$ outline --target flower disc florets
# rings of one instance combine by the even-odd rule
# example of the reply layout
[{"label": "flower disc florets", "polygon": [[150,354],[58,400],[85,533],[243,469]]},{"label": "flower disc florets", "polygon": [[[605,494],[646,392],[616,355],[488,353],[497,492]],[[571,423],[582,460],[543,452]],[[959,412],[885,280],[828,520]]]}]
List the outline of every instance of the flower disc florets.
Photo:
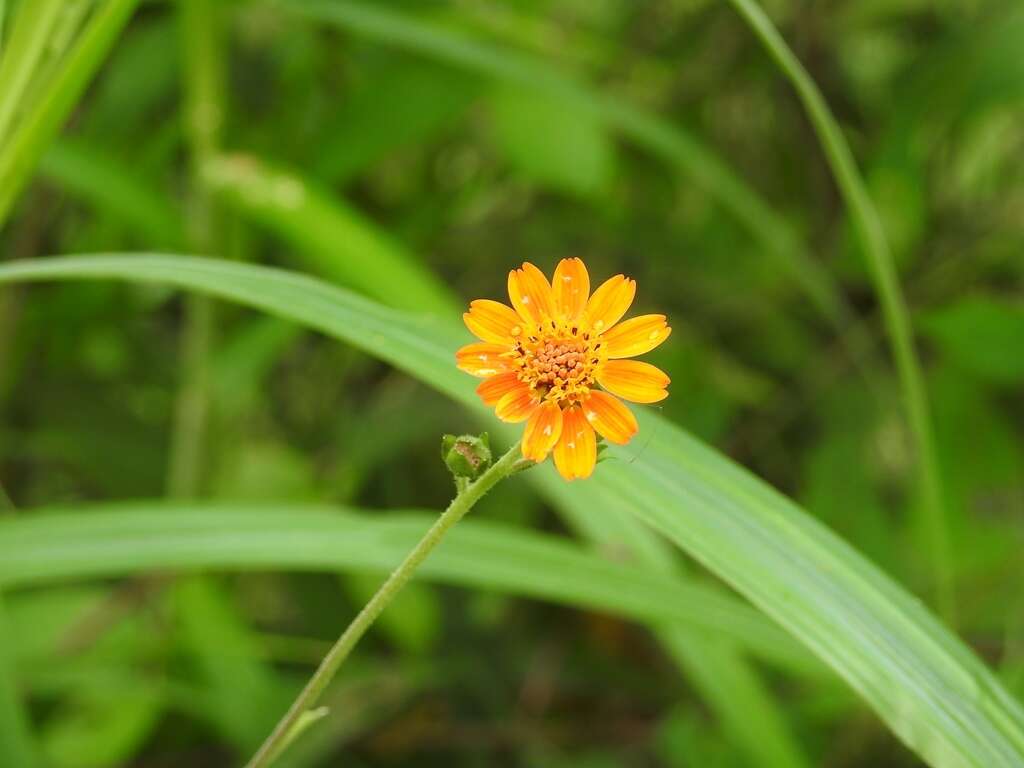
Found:
[{"label": "flower disc florets", "polygon": [[578,323],[559,323],[553,320],[546,326],[538,326],[534,332],[524,338],[516,338],[510,358],[518,369],[520,380],[529,385],[541,400],[555,402],[564,407],[572,403],[582,401],[596,382],[596,371],[603,358],[601,341],[588,330],[583,330]]}]

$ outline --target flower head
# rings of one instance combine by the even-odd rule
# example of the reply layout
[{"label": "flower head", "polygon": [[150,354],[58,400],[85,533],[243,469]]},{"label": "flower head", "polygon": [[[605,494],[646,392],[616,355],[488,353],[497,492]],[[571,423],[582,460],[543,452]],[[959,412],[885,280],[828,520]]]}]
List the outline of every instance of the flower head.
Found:
[{"label": "flower head", "polygon": [[487,299],[474,300],[463,317],[468,329],[482,341],[462,347],[455,355],[459,369],[484,379],[476,391],[487,405],[493,406],[500,420],[512,423],[527,421],[522,442],[523,457],[540,463],[553,451],[557,469],[566,480],[589,477],[596,463],[596,432],[611,443],[626,444],[639,429],[635,417],[619,398],[638,403],[653,403],[666,398],[669,376],[651,364],[626,359],[652,350],[667,338],[671,331],[663,314],[645,315],[619,322],[634,300],[636,283],[620,274],[607,280],[591,295],[588,271],[579,258],[561,260],[550,283],[539,269],[529,262],[508,274],[508,292],[512,307]]}]

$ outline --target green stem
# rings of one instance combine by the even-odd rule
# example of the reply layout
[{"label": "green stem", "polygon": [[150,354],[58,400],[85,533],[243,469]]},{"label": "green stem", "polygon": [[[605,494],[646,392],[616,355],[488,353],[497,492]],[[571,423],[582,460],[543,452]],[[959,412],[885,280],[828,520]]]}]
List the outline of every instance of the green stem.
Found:
[{"label": "green stem", "polygon": [[949,536],[942,483],[938,465],[929,406],[920,365],[914,346],[909,316],[883,226],[842,132],[813,80],[755,0],[729,0],[751,27],[773,59],[793,85],[806,110],[848,208],[862,247],[867,257],[876,293],[879,299],[900,382],[905,409],[915,445],[924,527],[928,539],[938,608],[949,624],[955,623],[955,610]]},{"label": "green stem", "polygon": [[[218,151],[223,120],[224,68],[222,62],[219,20],[215,7],[207,0],[180,0],[181,41],[185,68],[185,117],[190,150],[192,188],[189,215],[191,245],[200,253],[212,253],[215,245],[215,209],[200,170]],[[169,495],[180,497],[195,496],[200,489],[203,446],[209,409],[209,372],[214,323],[214,305],[207,296],[193,296],[185,303],[185,323],[182,345],[182,380],[179,391],[171,442],[167,487]]]},{"label": "green stem", "polygon": [[288,743],[291,733],[307,712],[311,710],[357,643],[449,530],[497,483],[522,469],[520,447],[518,442],[482,475],[457,494],[449,506],[363,608],[342,634],[325,657],[303,690],[245,768],[264,768],[270,765]]}]

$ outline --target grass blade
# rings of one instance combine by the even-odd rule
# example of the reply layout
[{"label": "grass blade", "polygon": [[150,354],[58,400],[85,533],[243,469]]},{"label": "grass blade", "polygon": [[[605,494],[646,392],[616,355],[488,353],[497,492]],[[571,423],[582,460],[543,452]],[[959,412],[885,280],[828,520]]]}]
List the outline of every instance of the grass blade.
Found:
[{"label": "grass blade", "polygon": [[[645,520],[759,607],[839,673],[909,747],[934,766],[1012,767],[1024,763],[1024,711],[979,659],[912,596],[796,505],[724,457],[651,412],[641,414],[641,432],[651,436],[641,455],[615,448],[595,478],[582,485],[602,506],[617,505]],[[0,266],[0,283],[38,280],[97,278],[166,283],[204,292],[280,315],[347,341],[478,410],[473,384],[452,367],[452,352],[466,337],[454,325],[399,312],[304,276],[260,267],[194,258],[135,254],[44,259]]]},{"label": "grass blade", "polygon": [[143,180],[124,168],[117,160],[91,144],[79,140],[61,139],[53,143],[41,159],[40,172],[46,179],[124,223],[147,243],[159,243],[168,248],[182,247],[184,237],[180,222],[180,213],[169,200]]},{"label": "grass blade", "polygon": [[50,81],[31,113],[24,118],[10,140],[0,145],[0,227],[4,223],[13,203],[45,148],[58,131],[134,10],[139,0],[108,0],[93,13],[88,25],[62,63],[59,70]]},{"label": "grass blade", "polygon": [[[8,588],[164,570],[353,570],[383,573],[390,571],[433,521],[434,515],[403,513],[381,518],[310,506],[257,507],[233,505],[210,506],[155,502],[90,508],[87,513],[54,511],[0,522],[0,584]],[[802,649],[750,607],[713,590],[632,566],[609,562],[565,540],[478,520],[465,520],[421,570],[426,578],[460,586],[494,590],[607,611],[656,624],[678,624],[723,635],[784,668],[819,677],[824,670]]]},{"label": "grass blade", "polygon": [[793,86],[804,105],[847,206],[869,265],[903,392],[904,406],[916,449],[924,528],[927,532],[937,601],[943,615],[952,623],[955,614],[950,544],[941,475],[939,471],[928,398],[914,345],[910,319],[884,229],[844,136],[815,83],[764,12],[755,0],[730,0],[752,29]]},{"label": "grass blade", "polygon": [[400,308],[441,313],[450,313],[457,302],[450,290],[423,265],[407,255],[361,216],[317,184],[248,156],[221,156],[212,157],[203,167],[203,176],[207,185],[231,206],[257,224],[267,227],[295,245],[311,271],[357,289],[368,296]]},{"label": "grass blade", "polygon": [[42,0],[31,5],[24,5],[18,14],[5,53],[0,63],[0,145],[3,144],[30,82],[43,56],[52,30],[62,7],[62,0]]}]

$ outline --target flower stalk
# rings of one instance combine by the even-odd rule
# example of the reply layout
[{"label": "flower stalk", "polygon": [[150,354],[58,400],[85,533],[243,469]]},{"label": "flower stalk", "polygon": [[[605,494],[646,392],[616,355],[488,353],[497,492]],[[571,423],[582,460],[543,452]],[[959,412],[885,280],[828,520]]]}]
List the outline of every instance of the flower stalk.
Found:
[{"label": "flower stalk", "polygon": [[292,739],[294,730],[302,724],[357,643],[445,535],[487,492],[502,480],[530,466],[533,462],[524,464],[518,442],[474,481],[457,484],[458,493],[446,509],[348,626],[324,658],[305,687],[245,768],[266,768],[276,759]]}]

